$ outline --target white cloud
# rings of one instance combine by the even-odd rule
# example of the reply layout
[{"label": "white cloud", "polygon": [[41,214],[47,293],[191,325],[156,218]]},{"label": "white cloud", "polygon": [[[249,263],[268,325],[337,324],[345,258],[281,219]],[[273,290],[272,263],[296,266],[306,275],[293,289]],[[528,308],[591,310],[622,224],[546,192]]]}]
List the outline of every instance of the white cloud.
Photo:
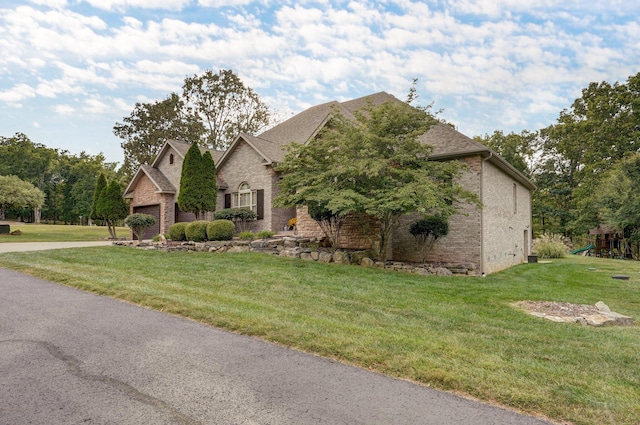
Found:
[{"label": "white cloud", "polygon": [[190,0],[84,0],[93,7],[109,11],[123,11],[132,8],[156,9],[169,10],[181,10],[190,3]]},{"label": "white cloud", "polygon": [[70,115],[75,114],[76,110],[75,108],[70,105],[66,104],[59,104],[61,105],[56,105],[54,106],[54,110],[57,114],[62,115]]},{"label": "white cloud", "polygon": [[36,96],[36,90],[32,87],[26,84],[21,83],[14,86],[7,90],[0,91],[0,101],[5,102],[11,105],[22,107],[20,102],[25,100]]}]

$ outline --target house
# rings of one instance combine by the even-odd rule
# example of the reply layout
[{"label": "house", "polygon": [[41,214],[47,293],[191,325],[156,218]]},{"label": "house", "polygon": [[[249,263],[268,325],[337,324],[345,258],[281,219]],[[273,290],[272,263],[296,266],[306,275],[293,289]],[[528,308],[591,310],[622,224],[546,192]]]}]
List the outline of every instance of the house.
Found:
[{"label": "house", "polygon": [[[469,165],[460,180],[463,187],[477,195],[483,206],[464,205],[460,212],[449,219],[449,235],[437,241],[427,258],[429,262],[466,264],[478,274],[491,273],[525,261],[530,252],[531,242],[531,194],[535,187],[531,182],[492,150],[444,124],[437,124],[421,137],[422,142],[433,146],[431,160],[446,161],[463,161]],[[253,231],[272,230],[277,232],[285,228],[289,219],[297,216],[299,236],[321,236],[321,230],[303,209],[272,208],[272,200],[278,193],[279,175],[275,168],[284,158],[286,145],[292,142],[310,143],[336,111],[347,117],[355,118],[354,113],[364,107],[399,100],[384,92],[374,94],[345,102],[334,101],[312,107],[258,135],[239,134],[223,154],[214,156],[216,162],[219,190],[217,209],[236,207],[252,208],[258,215]],[[131,211],[140,212],[152,209],[161,221],[156,231],[166,232],[170,224],[190,218],[180,213],[176,205],[181,163],[187,148],[176,142],[167,142],[151,166],[143,166],[131,182],[125,195],[132,200]],[[416,242],[407,229],[418,216],[408,215],[401,220],[401,225],[392,235],[389,257],[399,261],[421,261]],[[340,247],[369,249],[376,242],[354,222],[347,222],[341,232]]]}]

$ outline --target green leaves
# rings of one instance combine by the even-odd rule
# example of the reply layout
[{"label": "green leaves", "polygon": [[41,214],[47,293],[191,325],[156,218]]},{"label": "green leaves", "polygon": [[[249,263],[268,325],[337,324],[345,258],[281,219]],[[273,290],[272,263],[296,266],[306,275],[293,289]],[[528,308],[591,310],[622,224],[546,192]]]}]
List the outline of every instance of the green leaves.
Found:
[{"label": "green leaves", "polygon": [[203,213],[209,211],[214,211],[216,206],[217,192],[216,171],[214,162],[210,152],[206,151],[202,155],[198,143],[193,143],[185,156],[182,168],[180,184],[180,191],[178,197],[178,205],[181,210],[194,213],[198,216]]},{"label": "green leaves", "polygon": [[22,180],[16,176],[0,176],[0,219],[5,219],[5,211],[9,208],[39,208],[44,202],[44,196],[43,192],[30,183]]}]

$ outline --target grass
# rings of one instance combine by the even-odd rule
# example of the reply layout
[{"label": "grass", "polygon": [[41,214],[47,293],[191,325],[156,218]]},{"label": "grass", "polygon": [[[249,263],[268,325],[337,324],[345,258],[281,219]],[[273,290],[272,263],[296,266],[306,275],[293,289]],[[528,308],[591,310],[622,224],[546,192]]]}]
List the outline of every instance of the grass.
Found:
[{"label": "grass", "polygon": [[[115,247],[0,254],[0,265],[61,283],[261,338],[387,374],[562,421],[580,425],[605,424],[637,424],[640,417],[640,327],[596,328],[550,322],[514,309],[510,304],[522,300],[562,301],[587,304],[605,301],[614,311],[640,319],[640,262],[574,257],[541,264],[525,264],[484,278],[421,276],[360,267],[313,263],[258,254],[167,253]],[[616,272],[632,276],[627,282],[610,278]]]},{"label": "grass", "polygon": [[[9,222],[11,231],[19,230],[23,233],[19,236],[0,234],[0,243],[27,242],[55,242],[104,240],[109,238],[109,233],[106,227],[102,226],[51,225],[52,224],[33,224]],[[126,238],[130,237],[130,232],[128,228],[122,227],[116,228],[116,234],[120,237]]]}]

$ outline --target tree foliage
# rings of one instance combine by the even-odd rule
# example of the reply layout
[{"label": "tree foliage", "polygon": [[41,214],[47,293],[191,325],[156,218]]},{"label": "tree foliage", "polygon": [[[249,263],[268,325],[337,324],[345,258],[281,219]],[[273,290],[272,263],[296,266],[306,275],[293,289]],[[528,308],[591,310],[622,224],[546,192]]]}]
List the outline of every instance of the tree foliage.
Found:
[{"label": "tree foliage", "polygon": [[214,211],[216,206],[217,188],[215,165],[210,153],[206,151],[203,156],[197,143],[193,143],[185,156],[181,172],[180,189],[178,197],[178,206],[183,211],[195,213],[197,218],[200,218],[203,213],[210,211]]},{"label": "tree foliage", "polygon": [[127,217],[128,213],[128,208],[122,196],[122,188],[116,180],[111,180],[101,191],[96,204],[96,212],[99,217],[105,221],[111,238],[115,239],[117,238],[116,229],[117,222]]},{"label": "tree foliage", "polygon": [[153,226],[156,222],[155,217],[149,214],[136,213],[126,217],[123,223],[131,229],[135,236],[138,241],[142,241],[147,230]]},{"label": "tree foliage", "polygon": [[254,134],[270,123],[271,115],[269,108],[250,87],[246,86],[232,70],[223,69],[216,73],[211,70],[207,70],[202,74],[186,78],[183,87],[183,97],[187,105],[192,108],[199,116],[206,130],[205,137],[205,146],[214,149],[225,149],[240,132]]},{"label": "tree foliage", "polygon": [[594,204],[601,191],[607,171],[624,158],[627,153],[636,153],[640,148],[640,73],[629,78],[626,83],[592,83],[582,91],[581,97],[575,100],[569,109],[563,110],[555,124],[539,131],[542,144],[539,153],[539,172],[534,177],[539,189],[534,200],[534,216],[537,230],[563,233],[568,235],[585,233],[587,229],[598,226],[600,218]]},{"label": "tree foliage", "polygon": [[99,173],[103,172],[112,177],[116,177],[116,163],[106,162],[103,154],[91,155],[84,152],[73,156],[66,151],[48,148],[44,145],[32,142],[27,136],[19,132],[11,137],[0,137],[0,175],[15,175],[41,189],[45,195],[45,200],[40,208],[8,209],[9,216],[38,221],[41,216],[44,221],[63,221],[67,223],[81,223],[90,215],[90,207],[93,197],[93,189]]},{"label": "tree foliage", "polygon": [[39,208],[44,203],[44,196],[43,192],[30,183],[22,180],[16,176],[0,176],[0,219],[5,219],[5,212],[10,208],[23,208],[27,207],[34,208]]},{"label": "tree foliage", "polygon": [[123,122],[117,122],[113,128],[114,134],[123,140],[121,146],[124,152],[124,162],[123,166],[128,176],[132,176],[141,164],[150,164],[156,156],[164,143],[168,140],[174,140],[188,142],[200,140],[205,132],[204,126],[197,115],[187,108],[182,98],[177,93],[171,93],[165,100],[148,103],[136,103],[134,109],[129,116],[123,118]]},{"label": "tree foliage", "polygon": [[456,211],[455,200],[477,201],[474,195],[462,189],[456,180],[463,166],[455,161],[443,162],[429,161],[430,147],[419,142],[418,137],[425,133],[436,120],[424,110],[412,107],[402,102],[387,102],[377,106],[370,105],[357,114],[355,122],[335,111],[333,117],[320,133],[317,139],[305,145],[292,144],[278,169],[282,172],[281,190],[274,204],[282,207],[318,205],[332,214],[343,216],[350,214],[373,217],[378,221],[380,229],[377,235],[380,256],[384,259],[392,230],[396,227],[401,216],[410,212],[437,212],[447,217]]}]

